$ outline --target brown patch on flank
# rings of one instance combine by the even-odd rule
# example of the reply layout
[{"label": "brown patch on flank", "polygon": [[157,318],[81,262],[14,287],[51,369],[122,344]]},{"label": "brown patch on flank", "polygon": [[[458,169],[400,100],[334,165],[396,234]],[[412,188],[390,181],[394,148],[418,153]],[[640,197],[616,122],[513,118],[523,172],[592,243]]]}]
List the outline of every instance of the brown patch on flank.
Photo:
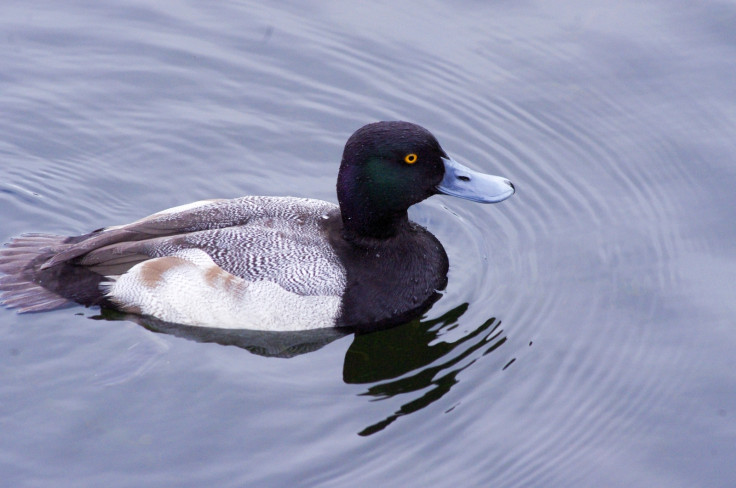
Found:
[{"label": "brown patch on flank", "polygon": [[144,262],[140,272],[141,283],[148,288],[155,288],[162,280],[163,273],[176,266],[184,264],[190,264],[189,262],[179,257],[168,256],[166,257],[157,258]]},{"label": "brown patch on flank", "polygon": [[239,282],[239,278],[216,266],[211,266],[205,271],[204,278],[207,284],[213,288],[220,287],[227,289],[234,287]]}]

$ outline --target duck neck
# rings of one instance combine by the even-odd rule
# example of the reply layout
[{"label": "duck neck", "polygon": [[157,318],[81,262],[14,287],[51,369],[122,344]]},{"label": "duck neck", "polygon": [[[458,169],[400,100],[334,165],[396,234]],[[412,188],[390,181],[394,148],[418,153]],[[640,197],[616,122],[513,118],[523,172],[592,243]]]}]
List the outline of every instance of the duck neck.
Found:
[{"label": "duck neck", "polygon": [[360,237],[364,237],[380,239],[386,239],[394,236],[402,229],[409,226],[408,215],[406,211],[398,212],[384,212],[377,210],[370,211],[364,207],[356,208],[349,205],[343,205],[341,201],[340,207],[344,233],[344,237],[349,240],[353,240]]},{"label": "duck neck", "polygon": [[343,163],[338,176],[337,193],[343,224],[346,239],[353,237],[386,238],[394,236],[402,229],[409,225],[407,210],[411,202],[407,197],[406,192],[402,192],[394,185],[390,184],[389,175],[379,173],[370,163],[362,166],[356,166]]}]

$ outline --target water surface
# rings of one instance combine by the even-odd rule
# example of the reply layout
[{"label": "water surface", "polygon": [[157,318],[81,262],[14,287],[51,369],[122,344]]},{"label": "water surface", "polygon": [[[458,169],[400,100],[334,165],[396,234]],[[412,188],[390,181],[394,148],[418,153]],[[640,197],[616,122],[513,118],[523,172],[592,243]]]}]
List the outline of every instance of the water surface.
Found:
[{"label": "water surface", "polygon": [[343,144],[354,129],[374,120],[405,119],[428,127],[453,157],[477,170],[509,177],[519,190],[510,200],[491,207],[439,196],[413,208],[410,215],[441,239],[451,260],[448,289],[425,317],[397,329],[361,336],[328,334],[296,338],[195,334],[81,307],[28,316],[0,310],[0,476],[10,486],[577,486],[733,486],[736,481],[736,246],[736,123],[735,6],[729,2],[643,2],[420,2],[355,4],[231,2],[201,5],[185,2],[4,2],[0,19],[0,241],[24,232],[82,233],[199,199],[253,194],[305,196],[335,201],[335,179]]}]

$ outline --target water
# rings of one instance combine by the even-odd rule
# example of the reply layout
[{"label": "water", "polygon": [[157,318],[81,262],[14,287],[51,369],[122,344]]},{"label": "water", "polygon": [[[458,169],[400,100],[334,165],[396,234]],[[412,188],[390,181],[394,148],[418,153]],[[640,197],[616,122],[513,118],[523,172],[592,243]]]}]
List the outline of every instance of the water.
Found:
[{"label": "water", "polygon": [[421,321],[378,334],[287,338],[198,335],[80,307],[24,317],[0,310],[0,477],[7,486],[593,486],[733,486],[736,481],[736,279],[736,164],[735,5],[725,2],[569,2],[367,4],[296,2],[292,4],[151,2],[4,2],[0,19],[0,209],[0,241],[28,231],[77,234],[199,199],[253,194],[306,196],[335,201],[335,177],[344,142],[354,129],[376,119],[406,119],[428,127],[452,156],[476,169],[510,178],[519,190],[509,201],[490,207],[438,196],[414,208],[410,215],[442,240],[452,261],[447,292]]}]

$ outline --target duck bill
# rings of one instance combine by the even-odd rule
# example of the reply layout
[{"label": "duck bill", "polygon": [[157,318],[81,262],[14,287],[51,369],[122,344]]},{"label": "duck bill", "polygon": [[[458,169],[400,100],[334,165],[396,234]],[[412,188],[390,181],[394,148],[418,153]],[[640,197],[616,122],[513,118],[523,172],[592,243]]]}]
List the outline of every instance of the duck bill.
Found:
[{"label": "duck bill", "polygon": [[480,173],[465,167],[451,158],[443,158],[445,170],[444,178],[436,188],[439,193],[449,195],[482,203],[495,203],[503,201],[516,192],[513,185],[507,178]]}]

